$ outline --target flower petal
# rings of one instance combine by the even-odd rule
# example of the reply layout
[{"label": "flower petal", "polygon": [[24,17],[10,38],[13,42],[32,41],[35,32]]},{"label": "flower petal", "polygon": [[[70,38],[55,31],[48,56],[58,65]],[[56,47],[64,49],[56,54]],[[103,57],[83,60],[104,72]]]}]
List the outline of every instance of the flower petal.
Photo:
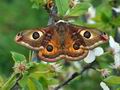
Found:
[{"label": "flower petal", "polygon": [[99,47],[98,47],[94,49],[94,52],[96,56],[99,56],[103,54],[104,52],[103,48]]},{"label": "flower petal", "polygon": [[92,6],[88,8],[88,12],[87,23],[92,24],[94,24],[97,23],[90,18],[94,18],[96,14],[96,11],[94,7]]},{"label": "flower petal", "polygon": [[112,7],[112,9],[118,13],[120,13],[120,5],[118,8]]},{"label": "flower petal", "polygon": [[109,41],[110,47],[114,49],[116,49],[120,48],[119,44],[116,42],[114,40],[112,36],[108,37],[110,38]]},{"label": "flower petal", "polygon": [[115,59],[114,64],[115,62],[115,67],[120,67],[120,53],[116,53],[114,56],[114,61]]},{"label": "flower petal", "polygon": [[94,18],[96,14],[96,9],[92,6],[88,8],[89,19],[90,18]]},{"label": "flower petal", "polygon": [[115,42],[112,36],[111,37],[110,35],[109,40],[110,47],[114,48],[115,46],[114,42],[115,44]]},{"label": "flower petal", "polygon": [[87,63],[91,63],[95,60],[95,56],[94,51],[90,50],[86,58],[84,58],[84,61]]},{"label": "flower petal", "polygon": [[101,86],[103,90],[110,90],[110,88],[105,84],[107,83],[101,82],[100,81],[100,86]]},{"label": "flower petal", "polygon": [[109,41],[110,47],[114,50],[114,54],[119,53],[120,53],[120,47],[119,43],[115,42],[112,36],[110,36],[110,40]]}]

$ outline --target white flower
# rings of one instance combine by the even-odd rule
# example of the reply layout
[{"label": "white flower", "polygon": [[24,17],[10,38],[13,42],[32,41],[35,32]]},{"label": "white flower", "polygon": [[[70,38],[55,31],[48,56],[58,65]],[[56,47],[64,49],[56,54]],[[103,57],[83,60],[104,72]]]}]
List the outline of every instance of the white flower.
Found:
[{"label": "white flower", "polygon": [[87,63],[92,63],[95,59],[96,56],[99,56],[103,54],[104,52],[102,48],[100,47],[98,47],[94,49],[89,51],[89,52],[86,58],[84,58],[84,61]]},{"label": "white flower", "polygon": [[100,85],[103,90],[110,90],[110,88],[105,84],[107,83],[101,82],[100,81]]},{"label": "white flower", "polygon": [[96,22],[91,19],[94,18],[96,15],[96,11],[94,7],[92,6],[88,8],[87,17],[86,16],[87,20],[87,23],[90,24],[96,24],[94,23]]},{"label": "white flower", "polygon": [[120,13],[120,6],[117,8],[113,7],[112,9],[118,13]]},{"label": "white flower", "polygon": [[116,68],[120,67],[120,45],[116,42],[114,40],[112,36],[108,37],[111,38],[109,40],[109,44],[113,51],[114,59],[115,60],[114,63]]},{"label": "white flower", "polygon": [[57,72],[61,72],[62,68],[62,65],[60,64],[54,63],[50,63],[51,66],[53,71]]}]

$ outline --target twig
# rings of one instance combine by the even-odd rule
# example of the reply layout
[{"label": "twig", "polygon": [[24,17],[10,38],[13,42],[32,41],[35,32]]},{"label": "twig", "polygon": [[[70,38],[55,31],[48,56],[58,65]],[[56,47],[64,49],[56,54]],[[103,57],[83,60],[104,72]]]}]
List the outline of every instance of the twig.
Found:
[{"label": "twig", "polygon": [[54,90],[58,90],[69,83],[71,81],[77,77],[83,74],[83,72],[91,68],[94,63],[93,61],[93,63],[85,65],[81,71],[79,72],[77,72],[73,73],[71,77],[67,80],[61,84],[57,86]]}]

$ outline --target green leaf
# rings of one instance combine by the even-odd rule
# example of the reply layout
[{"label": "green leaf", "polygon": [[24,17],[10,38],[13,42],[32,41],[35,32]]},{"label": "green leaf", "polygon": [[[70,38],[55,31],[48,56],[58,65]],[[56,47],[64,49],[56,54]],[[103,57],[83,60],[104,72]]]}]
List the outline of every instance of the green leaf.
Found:
[{"label": "green leaf", "polygon": [[49,86],[50,85],[54,85],[59,84],[59,80],[54,78],[50,78],[47,80]]},{"label": "green leaf", "polygon": [[[99,64],[99,67],[102,68],[107,68],[109,64],[113,63],[114,60],[113,57],[110,52],[106,52],[100,56],[96,58],[96,60]],[[102,47],[106,47],[104,46],[102,45]],[[107,46],[107,45],[106,44],[106,46]],[[110,70],[110,69],[109,68],[109,70]]]},{"label": "green leaf", "polygon": [[108,78],[104,79],[105,82],[109,84],[116,85],[116,84],[120,84],[120,77],[118,76],[109,76]]},{"label": "green leaf", "polygon": [[34,78],[39,79],[41,77],[42,77],[46,78],[47,76],[47,80],[48,79],[55,76],[55,73],[52,73],[47,70],[48,71],[40,72],[42,71],[37,71],[30,74],[31,77],[36,77]]},{"label": "green leaf", "polygon": [[25,88],[27,84],[27,82],[29,78],[29,74],[27,73],[25,73],[22,78],[23,79],[19,80],[19,85],[23,88]]},{"label": "green leaf", "polygon": [[13,73],[6,83],[2,86],[1,90],[10,90],[12,87],[16,82],[17,78],[16,79],[16,75],[17,74]]},{"label": "green leaf", "polygon": [[43,90],[42,84],[36,79],[31,77],[30,76],[30,80],[33,82],[36,89],[34,90]]},{"label": "green leaf", "polygon": [[[23,78],[19,81],[19,85],[23,88],[23,90],[25,89],[26,90],[25,88],[30,88],[27,90],[44,90],[41,88],[43,88],[38,79],[36,79],[33,77],[32,77],[27,73],[25,74],[24,74]],[[39,87],[39,88],[38,89],[38,87]]]},{"label": "green leaf", "polygon": [[44,90],[48,90],[48,85],[47,81],[45,77],[41,77],[40,76],[39,81],[42,85]]},{"label": "green leaf", "polygon": [[104,4],[106,3],[102,3],[99,7],[96,8],[96,12],[97,16],[100,16],[100,18],[102,14],[104,14],[103,17],[105,15],[106,18],[111,19],[112,15],[112,7],[108,4],[110,3]]},{"label": "green leaf", "polygon": [[[33,63],[33,66],[32,64],[32,62],[30,66],[31,66],[33,67],[29,69],[29,71],[31,74],[35,72],[39,72],[43,73],[49,70],[49,64],[36,63]],[[30,64],[30,63],[29,62],[29,64]]]},{"label": "green leaf", "polygon": [[15,62],[19,62],[26,61],[26,60],[25,56],[16,52],[10,52],[12,53],[12,57]]},{"label": "green leaf", "polygon": [[117,88],[117,90],[120,90],[120,88]]},{"label": "green leaf", "polygon": [[120,27],[120,16],[112,19],[114,20],[111,22],[114,26],[119,27]]},{"label": "green leaf", "polygon": [[31,2],[33,2],[32,8],[34,8],[39,9],[40,5],[41,5],[41,6],[45,4],[45,1],[43,0],[31,0]]},{"label": "green leaf", "polygon": [[27,82],[27,86],[29,89],[30,90],[36,90],[36,86],[35,86],[34,82],[31,82],[33,81],[29,78]]},{"label": "green leaf", "polygon": [[39,8],[39,4],[34,3],[32,6],[32,8],[34,8],[38,9]]},{"label": "green leaf", "polygon": [[63,16],[64,16],[67,11],[69,8],[69,0],[55,0],[56,6],[57,6],[58,14],[58,15]]},{"label": "green leaf", "polygon": [[105,13],[101,13],[101,20],[105,23],[110,23],[111,19],[111,18],[106,15]]},{"label": "green leaf", "polygon": [[79,4],[78,4],[67,12],[66,15],[69,16],[78,16],[82,15],[87,11],[90,6],[90,4],[88,3],[81,3]]},{"label": "green leaf", "polygon": [[23,90],[29,90],[28,86],[26,84],[26,86],[21,89]]},{"label": "green leaf", "polygon": [[2,87],[4,81],[2,77],[0,75],[0,87]]},{"label": "green leaf", "polygon": [[95,7],[97,7],[103,3],[103,0],[91,0],[88,2],[92,2],[90,3]]}]

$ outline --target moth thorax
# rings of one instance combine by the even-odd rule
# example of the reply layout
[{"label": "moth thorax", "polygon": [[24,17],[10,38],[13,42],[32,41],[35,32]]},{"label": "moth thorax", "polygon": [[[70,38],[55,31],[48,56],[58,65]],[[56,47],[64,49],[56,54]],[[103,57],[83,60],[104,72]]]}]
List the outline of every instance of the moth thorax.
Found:
[{"label": "moth thorax", "polygon": [[62,25],[60,25],[58,30],[57,31],[61,39],[60,40],[61,48],[64,49],[65,45],[65,31],[66,31],[64,26]]}]

